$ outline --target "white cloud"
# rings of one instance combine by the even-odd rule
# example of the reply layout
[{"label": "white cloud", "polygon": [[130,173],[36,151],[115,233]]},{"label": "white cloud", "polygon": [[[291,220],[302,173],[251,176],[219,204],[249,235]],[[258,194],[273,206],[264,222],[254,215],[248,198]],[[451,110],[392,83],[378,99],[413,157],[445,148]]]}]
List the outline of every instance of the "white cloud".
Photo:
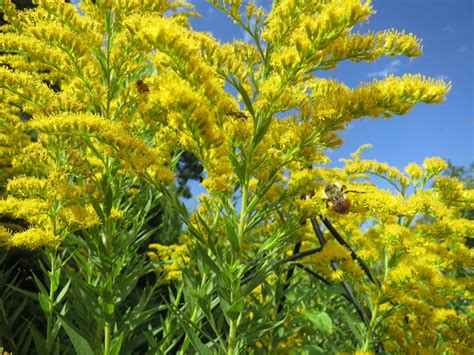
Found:
[{"label": "white cloud", "polygon": [[372,78],[376,77],[383,78],[391,74],[398,72],[398,67],[399,67],[401,63],[399,59],[395,59],[390,62],[385,68],[379,71],[368,73],[368,78]]},{"label": "white cloud", "polygon": [[453,33],[455,32],[453,27],[451,25],[447,25],[443,27],[442,30],[444,32]]}]

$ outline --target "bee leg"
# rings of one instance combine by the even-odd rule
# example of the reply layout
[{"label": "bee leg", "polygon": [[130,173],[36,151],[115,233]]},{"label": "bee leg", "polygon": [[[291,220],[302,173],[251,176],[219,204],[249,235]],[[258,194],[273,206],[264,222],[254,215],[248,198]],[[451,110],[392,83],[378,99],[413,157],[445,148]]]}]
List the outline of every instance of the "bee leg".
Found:
[{"label": "bee leg", "polygon": [[[351,302],[362,321],[368,328],[369,324],[369,320],[368,319],[372,316],[367,316],[357,301],[355,297],[352,289],[350,285],[346,281],[342,281],[341,284],[344,290],[345,297]],[[320,243],[322,248],[323,248],[327,241],[325,238],[320,226],[315,217],[313,217],[310,219],[312,223],[313,229]],[[334,260],[331,261],[331,266],[334,271],[340,270],[339,264]]]},{"label": "bee leg", "polygon": [[322,231],[315,217],[313,217],[309,220],[311,220],[312,226],[315,233],[322,248],[326,244],[326,240]]},{"label": "bee leg", "polygon": [[347,190],[343,192],[346,193],[368,193],[365,191],[359,191],[351,190]]},{"label": "bee leg", "polygon": [[344,246],[350,251],[352,259],[356,261],[363,270],[372,283],[380,287],[380,282],[372,276],[370,270],[363,260],[362,260],[352,248],[344,239],[335,228],[327,217],[320,216],[320,218],[323,223],[330,232],[339,243]]},{"label": "bee leg", "polygon": [[351,190],[347,190],[347,186],[346,185],[342,185],[340,190],[342,194],[351,193],[367,193],[364,191],[359,191]]},{"label": "bee leg", "polygon": [[[283,293],[278,303],[278,306],[277,313],[281,312],[284,306],[284,304],[286,300],[286,296],[285,291],[289,288],[291,279],[294,273],[295,268],[295,264],[292,264],[289,268],[287,272],[285,283],[283,287]],[[293,250],[293,255],[295,255],[299,253],[301,249],[302,244],[299,240],[295,245],[294,249]]]},{"label": "bee leg", "polygon": [[325,203],[327,208],[330,208],[329,202],[330,203],[329,199],[323,199],[323,200]]}]

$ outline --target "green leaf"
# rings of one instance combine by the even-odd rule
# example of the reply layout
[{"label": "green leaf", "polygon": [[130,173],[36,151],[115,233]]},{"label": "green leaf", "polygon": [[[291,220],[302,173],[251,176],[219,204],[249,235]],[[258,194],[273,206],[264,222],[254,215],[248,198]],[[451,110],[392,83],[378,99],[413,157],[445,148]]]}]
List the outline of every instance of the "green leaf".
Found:
[{"label": "green leaf", "polygon": [[211,355],[211,353],[209,349],[204,345],[197,335],[193,328],[184,322],[183,322],[182,326],[184,329],[186,334],[193,345],[195,347],[199,354],[210,355]]},{"label": "green leaf", "polygon": [[14,313],[9,317],[12,323],[19,318],[20,315],[25,308],[28,304],[28,299],[24,298],[20,305],[16,306],[16,309]]},{"label": "green leaf", "polygon": [[92,143],[89,138],[82,136],[83,140],[88,147],[90,148],[92,153],[105,164],[105,161],[103,157],[97,150]]},{"label": "green leaf", "polygon": [[105,223],[105,216],[100,205],[99,204],[96,200],[92,200],[91,202],[92,206],[96,212],[98,217],[99,217],[102,223]]},{"label": "green leaf", "polygon": [[361,326],[361,323],[352,319],[351,318],[348,313],[344,311],[342,314],[353,335],[357,338],[358,344],[363,344],[365,339],[364,338],[363,326]]},{"label": "green leaf", "polygon": [[322,355],[327,354],[327,351],[326,351],[320,347],[315,345],[307,345],[301,348],[302,352],[303,355]]},{"label": "green leaf", "polygon": [[[53,293],[55,293],[58,288],[60,284],[60,271],[56,269],[54,273],[50,272],[47,273],[49,274],[51,281],[51,286],[50,286],[52,294]],[[51,275],[52,273],[52,277]]]},{"label": "green leaf", "polygon": [[244,166],[241,165],[238,160],[236,154],[235,156],[234,152],[232,152],[228,154],[229,159],[239,180],[241,185],[243,185],[245,180],[245,175]]},{"label": "green leaf", "polygon": [[122,345],[124,336],[124,332],[122,331],[119,336],[114,338],[111,345],[110,352],[109,354],[112,355],[119,355]]},{"label": "green leaf", "polygon": [[236,320],[242,312],[244,307],[244,298],[240,298],[232,304],[230,308],[227,309],[227,313],[228,317],[232,320]]},{"label": "green leaf", "polygon": [[253,106],[252,101],[248,95],[246,90],[245,89],[236,79],[232,78],[232,82],[234,83],[234,87],[236,87],[236,88],[241,95],[246,107],[250,113],[253,117],[255,116],[255,112]]},{"label": "green leaf", "polygon": [[65,331],[72,343],[78,355],[94,355],[94,352],[91,346],[84,336],[82,336],[76,328],[72,324],[67,321],[65,317],[60,317],[62,325]]},{"label": "green leaf", "polygon": [[68,280],[68,281],[62,289],[61,291],[56,298],[55,303],[55,304],[59,304],[60,303],[67,292],[71,284],[71,279]]},{"label": "green leaf", "polygon": [[7,287],[25,296],[34,301],[38,300],[37,299],[37,294],[33,292],[27,291],[19,288],[11,284],[8,284]]},{"label": "green leaf", "polygon": [[103,211],[104,209],[104,215],[108,217],[110,214],[112,208],[113,200],[113,192],[111,187],[109,186],[108,186],[105,191],[105,197],[103,207],[104,205]]},{"label": "green leaf", "polygon": [[44,295],[49,295],[49,290],[48,292],[46,288],[40,279],[35,275],[37,274],[33,274],[33,277],[35,281],[35,283],[39,289],[41,293],[46,294]]},{"label": "green leaf", "polygon": [[48,352],[46,346],[46,340],[40,333],[33,325],[29,324],[28,326],[30,330],[31,335],[32,335],[35,346],[36,353],[39,354],[47,354]]},{"label": "green leaf", "polygon": [[46,315],[50,315],[51,313],[49,301],[48,297],[44,294],[42,293],[38,293],[38,298],[41,308]]},{"label": "green leaf", "polygon": [[316,329],[322,332],[327,334],[331,334],[333,331],[333,324],[331,319],[329,315],[325,312],[306,312],[306,315],[309,320],[314,324]]},{"label": "green leaf", "polygon": [[199,255],[201,260],[217,275],[218,275],[222,272],[221,271],[217,264],[211,259],[207,253],[208,252],[200,247],[197,247],[196,250]]},{"label": "green leaf", "polygon": [[232,221],[227,218],[224,218],[225,229],[230,243],[233,249],[237,252],[240,250],[240,245],[235,227],[235,226],[232,222]]}]

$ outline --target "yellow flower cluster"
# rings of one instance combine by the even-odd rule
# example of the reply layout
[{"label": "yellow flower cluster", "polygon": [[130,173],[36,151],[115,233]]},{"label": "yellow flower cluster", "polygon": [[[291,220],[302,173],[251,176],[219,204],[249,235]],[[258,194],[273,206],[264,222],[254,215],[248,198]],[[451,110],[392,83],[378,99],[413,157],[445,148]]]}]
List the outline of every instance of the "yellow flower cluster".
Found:
[{"label": "yellow flower cluster", "polygon": [[472,190],[467,190],[465,184],[457,179],[447,176],[436,176],[434,182],[437,190],[440,195],[441,200],[446,203],[465,203],[467,208],[474,204],[474,195]]},{"label": "yellow flower cluster", "polygon": [[19,72],[15,72],[1,65],[0,70],[0,95],[4,97],[11,97],[12,103],[22,107],[23,111],[31,114],[38,113],[48,113],[53,112],[58,105],[58,101],[56,96],[52,90],[45,84],[41,80],[37,75]]},{"label": "yellow flower cluster", "polygon": [[30,143],[30,137],[26,134],[24,125],[20,118],[15,113],[14,109],[3,104],[0,104],[0,190],[2,189],[7,179],[15,175],[18,171],[13,162],[22,149]]},{"label": "yellow flower cluster", "polygon": [[334,81],[325,79],[315,79],[311,81],[311,90],[310,101],[304,106],[303,117],[310,119],[316,124],[320,124],[326,121],[335,121],[334,124],[340,124],[356,118],[367,116],[372,117],[400,115],[406,114],[418,102],[441,102],[444,96],[450,90],[450,85],[443,82],[425,78],[423,76],[406,74],[401,77],[390,76],[380,81],[376,80],[371,83],[362,85],[355,89],[350,89],[344,85]]},{"label": "yellow flower cluster", "polygon": [[[210,192],[186,224],[199,242],[209,241],[211,226],[218,248],[229,246],[229,230],[237,229],[242,247],[237,255],[227,254],[236,264],[263,251],[271,258],[289,250],[287,241],[303,241],[303,251],[318,245],[310,224],[300,225],[306,218],[326,213],[381,280],[381,288],[366,287],[361,267],[354,261],[349,250],[330,238],[322,251],[307,259],[311,266],[334,281],[354,278],[375,306],[391,314],[381,316],[384,326],[379,334],[393,351],[428,348],[443,336],[461,349],[466,342],[458,337],[466,332],[467,322],[458,299],[469,296],[468,283],[458,270],[472,266],[472,253],[464,244],[465,237],[472,234],[473,224],[461,218],[461,209],[472,206],[473,194],[454,178],[436,177],[447,165],[441,158],[428,158],[422,166],[412,163],[403,172],[382,162],[361,159],[361,148],[338,170],[313,165],[328,163],[323,150],[341,145],[340,132],[354,119],[365,117],[387,117],[408,112],[418,102],[437,103],[443,100],[451,85],[417,75],[391,76],[352,89],[339,82],[312,76],[313,71],[334,68],[340,60],[373,61],[384,55],[420,56],[422,47],[416,37],[393,30],[366,34],[351,33],[351,29],[374,13],[368,0],[278,0],[267,16],[250,1],[245,18],[240,12],[242,0],[210,1],[223,10],[251,36],[252,44],[239,41],[222,45],[210,35],[192,32],[186,20],[193,8],[182,1],[83,1],[80,13],[75,6],[51,0],[39,0],[37,9],[24,13],[16,11],[10,0],[1,0],[0,7],[10,25],[1,28],[0,48],[10,69],[0,67],[0,95],[2,102],[0,125],[0,165],[16,169],[0,176],[1,184],[8,178],[6,197],[0,201],[0,215],[18,219],[30,228],[0,227],[1,244],[34,248],[55,246],[61,234],[102,226],[107,208],[107,223],[118,223],[123,216],[119,203],[135,196],[137,176],[160,183],[173,183],[172,158],[182,150],[192,152],[205,167],[203,186]],[[187,243],[170,245],[152,244],[148,255],[165,282],[181,279],[181,269],[191,261]],[[352,190],[361,192],[341,196],[352,201],[349,215],[338,215],[336,210],[326,208],[321,192],[330,181],[344,183]],[[304,344],[303,332],[294,332],[278,348],[282,351]],[[372,175],[384,178],[398,191],[380,190],[366,180]],[[24,125],[15,115],[24,111],[33,117]],[[242,192],[240,216],[236,210],[236,194]],[[262,288],[255,290],[254,296],[264,302]],[[333,272],[330,262],[337,261],[341,269]],[[434,177],[435,185],[428,191],[425,185]],[[34,144],[26,129],[34,130]],[[451,302],[460,306],[454,313]]]},{"label": "yellow flower cluster", "polygon": [[220,146],[209,150],[205,156],[204,166],[208,176],[203,180],[202,185],[208,190],[211,195],[218,194],[227,193],[231,191],[237,179],[235,175],[230,161],[227,155],[226,145],[222,145]]},{"label": "yellow flower cluster", "polygon": [[437,175],[443,171],[448,168],[448,164],[442,158],[436,157],[432,157],[424,160],[423,165],[424,168],[427,172],[429,177],[431,177]]},{"label": "yellow flower cluster", "polygon": [[61,115],[35,118],[29,124],[30,127],[49,134],[71,136],[77,136],[79,140],[83,137],[93,137],[100,142],[105,144],[111,148],[108,151],[109,154],[118,158],[133,171],[138,174],[150,173],[155,180],[167,182],[173,181],[173,173],[163,165],[169,161],[169,157],[165,156],[158,156],[154,150],[146,145],[145,141],[134,137],[119,123],[111,122],[97,115],[85,114],[76,114],[74,115]]},{"label": "yellow flower cluster", "polygon": [[150,250],[147,254],[153,263],[157,265],[156,272],[157,272],[163,275],[159,278],[161,283],[167,283],[181,278],[182,271],[181,270],[184,265],[188,264],[190,259],[189,255],[188,246],[185,244],[161,245],[163,244],[154,243],[149,245]]},{"label": "yellow flower cluster", "polygon": [[51,232],[51,231],[33,227],[21,232],[11,233],[5,230],[0,226],[0,245],[11,247],[17,247],[26,248],[34,250],[39,248],[45,246],[52,248],[56,247],[60,242],[61,240]]},{"label": "yellow flower cluster", "polygon": [[387,163],[382,163],[372,160],[365,160],[363,161],[355,161],[345,166],[345,172],[349,175],[365,173],[369,173],[386,179],[392,181],[396,181],[396,186],[400,186],[402,190],[410,184],[410,180],[404,175],[395,167],[390,167]]},{"label": "yellow flower cluster", "polygon": [[[350,276],[353,278],[359,279],[363,276],[363,272],[359,265],[351,258],[350,251],[345,247],[340,245],[334,240],[329,240],[320,253],[317,253],[305,259],[305,263],[312,265],[320,273],[329,277],[335,281],[340,281]],[[337,261],[341,269],[334,271],[331,267],[331,262]]]},{"label": "yellow flower cluster", "polygon": [[[265,40],[271,43],[277,48],[293,41],[298,42],[297,34],[304,34],[308,39],[307,43],[303,42],[297,46],[305,49],[310,44],[319,50],[327,41],[333,39],[356,23],[362,21],[368,17],[372,11],[368,2],[363,3],[359,0],[342,1],[336,0],[323,3],[316,0],[308,1],[303,4],[297,1],[289,0],[285,0],[279,2],[271,12],[266,22],[266,27],[262,35]],[[287,36],[290,34],[295,34],[292,36]]]},{"label": "yellow flower cluster", "polygon": [[403,55],[410,57],[416,57],[422,55],[420,41],[412,34],[407,34],[392,30],[375,33],[368,33],[363,35],[359,34],[349,34],[336,40],[329,44],[327,50],[331,53],[330,57],[330,61],[325,58],[327,62],[339,62],[345,59],[349,59],[353,61],[372,61],[377,59],[382,56]]},{"label": "yellow flower cluster", "polygon": [[[350,218],[346,216],[331,215],[337,229],[350,241],[360,257],[371,265],[371,271],[379,270],[377,278],[381,281],[381,288],[371,287],[363,288],[375,305],[382,300],[392,302],[378,305],[382,323],[388,331],[382,334],[383,343],[387,351],[405,351],[409,349],[456,352],[465,352],[469,347],[469,341],[461,335],[470,333],[465,306],[460,306],[463,311],[454,311],[452,303],[460,305],[459,300],[471,297],[469,281],[461,272],[473,266],[473,252],[465,245],[466,237],[474,234],[474,222],[460,218],[460,210],[472,206],[471,191],[466,189],[465,185],[453,178],[439,175],[448,165],[440,158],[427,158],[422,166],[412,163],[405,169],[406,175],[388,165],[361,159],[361,148],[349,159],[345,159],[344,175],[339,176],[353,190],[365,192],[348,196],[352,201]],[[354,177],[368,179],[370,175],[381,176],[401,190],[395,194],[353,182]],[[343,277],[341,273],[333,274],[326,264],[326,270],[320,269],[325,254],[324,250],[310,259],[318,271],[336,279]],[[336,250],[331,257],[338,260],[350,257],[346,250]],[[431,190],[425,187],[434,179],[434,186]],[[440,344],[438,348],[432,347],[436,342]],[[334,176],[341,173],[335,168]],[[322,169],[314,169],[313,173],[318,173]],[[362,232],[361,225],[366,226]]]},{"label": "yellow flower cluster", "polygon": [[65,224],[72,230],[88,229],[100,225],[100,221],[97,215],[92,206],[83,207],[82,205],[71,205],[61,209],[59,216],[59,219]]},{"label": "yellow flower cluster", "polygon": [[151,105],[159,105],[167,113],[167,117],[171,126],[190,135],[197,146],[193,151],[198,152],[199,147],[209,147],[216,146],[222,143],[223,139],[221,128],[223,116],[232,111],[238,111],[238,106],[234,99],[224,91],[224,82],[203,59],[198,41],[194,39],[193,34],[178,23],[164,19],[156,19],[138,32],[139,39],[160,51],[153,59],[157,67],[166,66],[171,67],[173,71],[164,72],[152,85],[149,101]]},{"label": "yellow flower cluster", "polygon": [[[26,199],[20,199],[13,197],[8,197],[5,199],[0,200],[0,215],[22,224],[12,223],[1,223],[5,225],[0,227],[0,242],[3,247],[20,247],[33,249],[37,249],[45,245],[51,247],[55,247],[60,241],[60,237],[54,234],[52,230],[52,225],[49,217],[50,207],[49,203],[41,199],[36,199],[32,198]],[[25,230],[26,226],[30,228]]]}]

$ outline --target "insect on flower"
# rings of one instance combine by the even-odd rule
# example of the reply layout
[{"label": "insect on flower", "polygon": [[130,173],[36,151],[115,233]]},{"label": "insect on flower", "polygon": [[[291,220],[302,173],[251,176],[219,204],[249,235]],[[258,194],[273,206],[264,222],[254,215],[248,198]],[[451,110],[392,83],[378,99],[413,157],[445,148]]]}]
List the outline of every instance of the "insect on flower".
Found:
[{"label": "insect on flower", "polygon": [[240,111],[235,111],[233,110],[228,112],[228,115],[234,117],[238,119],[246,119],[248,118],[246,114],[245,113]]},{"label": "insect on flower", "polygon": [[141,94],[145,94],[149,93],[149,88],[147,84],[142,80],[137,80],[136,82],[136,86],[139,93]]},{"label": "insect on flower", "polygon": [[363,193],[359,191],[351,191],[346,189],[348,188],[344,185],[341,186],[338,182],[331,182],[324,187],[323,193],[325,202],[327,207],[332,209],[335,212],[341,214],[348,214],[351,206],[351,200],[345,195],[350,192],[359,193]]}]

